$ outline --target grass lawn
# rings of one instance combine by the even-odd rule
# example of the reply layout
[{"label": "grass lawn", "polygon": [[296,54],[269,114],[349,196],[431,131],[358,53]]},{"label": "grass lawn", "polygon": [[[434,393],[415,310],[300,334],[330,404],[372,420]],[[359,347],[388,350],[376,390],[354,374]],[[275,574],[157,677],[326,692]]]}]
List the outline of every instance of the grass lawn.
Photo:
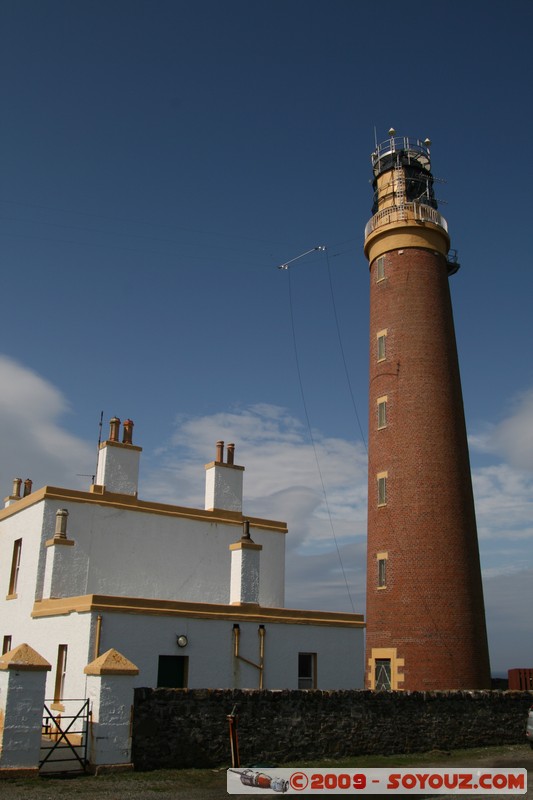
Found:
[{"label": "grass lawn", "polygon": [[[98,776],[82,776],[74,778],[49,777],[0,780],[0,800],[52,800],[75,797],[81,800],[174,800],[216,800],[220,798],[230,797],[226,792],[226,772],[228,764],[215,769],[158,770],[151,772],[110,773]],[[387,756],[360,756],[338,760],[329,760],[280,764],[243,765],[265,770],[280,767],[383,768],[429,766],[442,767],[464,766],[475,767],[497,762],[499,766],[523,766],[530,770],[533,766],[533,753],[527,744],[446,752],[439,750],[414,754],[394,754]],[[250,796],[244,794],[231,796],[235,798]],[[378,800],[379,795],[373,795],[374,800]]]}]

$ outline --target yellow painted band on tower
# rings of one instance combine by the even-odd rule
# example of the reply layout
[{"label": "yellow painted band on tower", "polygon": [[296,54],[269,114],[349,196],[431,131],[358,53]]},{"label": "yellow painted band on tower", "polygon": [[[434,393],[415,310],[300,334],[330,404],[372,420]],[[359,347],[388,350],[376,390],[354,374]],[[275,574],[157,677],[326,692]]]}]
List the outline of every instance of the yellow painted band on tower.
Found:
[{"label": "yellow painted band on tower", "polygon": [[394,250],[412,248],[423,248],[438,252],[446,258],[450,244],[450,239],[446,231],[441,227],[429,222],[418,222],[408,219],[398,222],[394,222],[381,226],[368,235],[365,241],[364,252],[370,264],[379,256]]}]

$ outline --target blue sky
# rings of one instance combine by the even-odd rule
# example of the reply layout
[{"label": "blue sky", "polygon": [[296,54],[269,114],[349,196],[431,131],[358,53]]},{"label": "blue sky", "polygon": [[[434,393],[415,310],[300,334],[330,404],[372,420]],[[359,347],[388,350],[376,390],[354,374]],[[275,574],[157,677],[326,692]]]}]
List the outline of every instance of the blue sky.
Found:
[{"label": "blue sky", "polygon": [[[288,521],[287,605],[364,611],[366,455],[357,415],[366,438],[368,351],[368,269],[362,250],[364,226],[372,211],[370,152],[393,125],[399,134],[431,139],[438,198],[463,268],[451,280],[476,499],[493,671],[533,664],[530,612],[533,582],[533,405],[531,225],[531,158],[532,7],[530,3],[426,3],[419,7],[352,0],[241,2],[4,0],[0,14],[1,167],[0,218],[3,278],[0,348],[0,481],[6,496],[15,475],[43,483],[85,487],[94,467],[100,412],[135,420],[134,441],[144,447],[140,496],[182,504],[203,502],[203,464],[213,458],[215,440],[236,441],[237,462],[245,465],[246,512]],[[328,247],[295,263],[289,275],[276,266],[319,244]],[[350,600],[339,565],[338,548],[350,587]]]}]

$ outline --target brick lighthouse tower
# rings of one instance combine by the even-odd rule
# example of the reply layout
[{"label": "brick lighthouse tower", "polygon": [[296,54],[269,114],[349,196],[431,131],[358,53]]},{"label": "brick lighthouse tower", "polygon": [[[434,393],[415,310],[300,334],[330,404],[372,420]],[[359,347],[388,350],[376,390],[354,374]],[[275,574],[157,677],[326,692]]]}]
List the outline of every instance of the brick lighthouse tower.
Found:
[{"label": "brick lighthouse tower", "polygon": [[446,221],[437,210],[430,159],[430,142],[396,136],[392,128],[388,139],[372,153],[374,204],[365,232],[365,252],[370,264],[369,487],[368,496],[367,617],[366,686],[371,689],[428,690],[490,688],[490,673],[483,596],[467,440],[448,277],[459,269],[449,252],[450,241]]}]

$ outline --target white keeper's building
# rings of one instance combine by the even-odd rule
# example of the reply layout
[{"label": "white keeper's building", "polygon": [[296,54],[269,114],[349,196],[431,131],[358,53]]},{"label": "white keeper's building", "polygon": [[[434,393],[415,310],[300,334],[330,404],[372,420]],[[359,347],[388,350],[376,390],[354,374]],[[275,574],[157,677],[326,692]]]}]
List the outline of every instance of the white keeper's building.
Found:
[{"label": "white keeper's building", "polygon": [[109,438],[100,445],[96,480],[88,492],[47,486],[32,492],[31,482],[16,479],[0,513],[0,642],[3,654],[26,642],[52,665],[45,694],[59,709],[64,698],[86,697],[86,666],[112,647],[138,668],[136,686],[189,688],[350,689],[363,687],[364,622],[361,614],[286,609],[284,603],[286,523],[242,515],[243,467],[234,464],[234,446],[217,442],[216,460],[206,465],[205,509],[196,509],[138,499],[138,479],[141,448],[132,443],[133,422],[126,420],[120,442],[120,419],[112,419]]}]

